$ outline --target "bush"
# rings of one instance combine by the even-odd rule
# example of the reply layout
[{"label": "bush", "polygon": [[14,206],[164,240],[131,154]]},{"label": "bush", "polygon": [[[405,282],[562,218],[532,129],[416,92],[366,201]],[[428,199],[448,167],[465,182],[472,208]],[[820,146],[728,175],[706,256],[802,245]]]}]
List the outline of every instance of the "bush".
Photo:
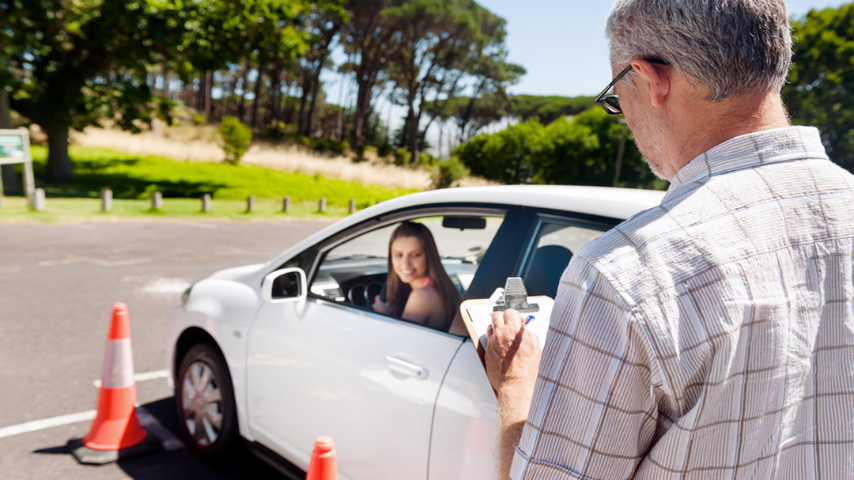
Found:
[{"label": "bush", "polygon": [[288,132],[288,126],[283,122],[279,121],[274,125],[270,125],[264,128],[264,137],[271,140],[281,140],[287,136]]},{"label": "bush", "polygon": [[411,158],[411,153],[403,148],[399,148],[394,151],[394,164],[398,166],[408,166],[410,162]]},{"label": "bush", "polygon": [[192,122],[197,125],[204,125],[208,124],[206,115],[202,114],[196,114],[192,115]]},{"label": "bush", "polygon": [[467,174],[467,170],[458,157],[453,156],[445,160],[440,160],[435,163],[436,169],[432,176],[432,185],[434,189],[450,188],[453,183],[461,179]]},{"label": "bush", "polygon": [[440,160],[425,152],[420,152],[416,162],[419,165],[428,169],[434,167]]},{"label": "bush", "polygon": [[223,143],[223,149],[226,154],[226,162],[233,164],[237,164],[246,152],[252,139],[252,133],[250,129],[244,125],[235,117],[225,116],[222,121],[219,130]]}]

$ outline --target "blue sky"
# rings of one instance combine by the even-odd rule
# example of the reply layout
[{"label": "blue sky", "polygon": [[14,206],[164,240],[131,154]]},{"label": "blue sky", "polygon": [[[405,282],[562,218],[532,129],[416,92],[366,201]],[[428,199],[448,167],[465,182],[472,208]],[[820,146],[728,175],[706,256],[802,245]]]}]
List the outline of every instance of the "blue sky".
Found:
[{"label": "blue sky", "polygon": [[[611,79],[607,42],[604,35],[603,25],[612,4],[611,0],[477,0],[481,5],[507,20],[509,60],[525,67],[528,72],[517,85],[510,89],[514,93],[572,96],[597,94]],[[843,5],[851,1],[829,0],[789,0],[788,4],[791,15],[797,18],[802,16],[810,10]]]}]

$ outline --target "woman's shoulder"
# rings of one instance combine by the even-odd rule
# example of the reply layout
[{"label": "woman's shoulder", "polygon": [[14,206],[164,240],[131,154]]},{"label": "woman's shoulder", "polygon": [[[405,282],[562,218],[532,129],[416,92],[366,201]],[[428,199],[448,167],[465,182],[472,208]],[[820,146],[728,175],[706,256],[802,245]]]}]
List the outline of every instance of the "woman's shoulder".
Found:
[{"label": "woman's shoulder", "polygon": [[429,284],[421,288],[413,290],[410,295],[410,299],[426,300],[430,300],[441,299],[440,294],[437,288],[433,284]]}]

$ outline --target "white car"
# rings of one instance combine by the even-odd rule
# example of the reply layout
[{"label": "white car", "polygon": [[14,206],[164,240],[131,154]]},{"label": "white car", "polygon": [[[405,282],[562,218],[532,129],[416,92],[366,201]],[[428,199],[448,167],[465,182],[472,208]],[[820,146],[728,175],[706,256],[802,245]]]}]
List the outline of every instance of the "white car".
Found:
[{"label": "white car", "polygon": [[388,244],[391,231],[404,219],[424,223],[431,230],[447,273],[465,298],[487,298],[511,276],[523,277],[530,295],[555,295],[560,277],[575,250],[636,213],[659,204],[664,192],[590,187],[538,186],[506,186],[439,190],[405,196],[369,208],[331,225],[266,263],[224,270],[194,284],[168,319],[167,334],[170,367],[182,433],[196,451],[218,456],[242,440],[256,453],[294,479],[307,469],[316,436],[331,435],[336,445],[341,480],[495,479],[496,400],[475,350],[458,318],[443,332],[372,311],[371,304],[386,278]]}]

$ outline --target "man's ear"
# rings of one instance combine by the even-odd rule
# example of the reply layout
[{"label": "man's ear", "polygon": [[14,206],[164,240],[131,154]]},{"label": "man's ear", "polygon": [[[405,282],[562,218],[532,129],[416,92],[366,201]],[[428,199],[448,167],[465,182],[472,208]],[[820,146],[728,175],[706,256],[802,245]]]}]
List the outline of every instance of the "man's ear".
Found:
[{"label": "man's ear", "polygon": [[669,95],[671,90],[671,84],[670,71],[666,66],[658,64],[654,64],[644,59],[639,58],[632,61],[632,66],[635,71],[644,81],[642,84],[647,90],[652,106],[660,106],[665,102]]}]

